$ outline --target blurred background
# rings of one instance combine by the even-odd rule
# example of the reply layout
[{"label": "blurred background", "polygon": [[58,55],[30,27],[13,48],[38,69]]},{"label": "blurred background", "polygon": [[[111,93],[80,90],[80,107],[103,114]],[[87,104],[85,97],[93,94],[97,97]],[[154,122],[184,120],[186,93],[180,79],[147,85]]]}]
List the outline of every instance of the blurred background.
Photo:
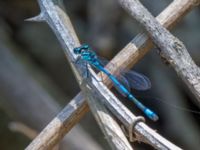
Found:
[{"label": "blurred background", "polygon": [[[0,150],[20,150],[25,148],[30,142],[65,105],[77,94],[80,90],[58,41],[48,25],[44,23],[27,22],[23,20],[39,14],[39,8],[36,0],[28,0],[24,1],[20,0],[0,0]],[[144,104],[156,111],[160,115],[160,120],[155,123],[147,120],[147,124],[158,131],[162,135],[183,149],[198,150],[200,146],[200,114],[192,112],[188,110],[200,111],[195,103],[195,99],[188,89],[170,66],[166,65],[160,58],[156,49],[152,49],[141,61],[134,66],[134,70],[142,73],[148,76],[152,82],[152,86],[151,90],[144,92],[132,91]],[[67,12],[81,42],[90,44],[99,55],[111,59],[129,42],[139,33],[143,31],[142,27],[127,14],[118,4],[116,0],[87,0],[83,1],[73,0],[63,0]],[[103,135],[97,125],[91,113],[88,113],[74,129],[66,136],[61,144],[60,149],[78,150],[79,149],[110,149]],[[198,7],[186,15],[186,16],[172,31],[173,34],[183,41],[195,62],[200,65],[200,10]],[[164,0],[160,1],[154,0],[148,1],[142,0],[142,2],[155,17],[167,6],[171,3],[171,0]],[[133,104],[125,101],[121,98],[130,110],[139,115],[142,113],[135,108]],[[151,147],[137,142],[134,146],[137,149],[151,149]],[[83,142],[85,147],[81,146]]]}]

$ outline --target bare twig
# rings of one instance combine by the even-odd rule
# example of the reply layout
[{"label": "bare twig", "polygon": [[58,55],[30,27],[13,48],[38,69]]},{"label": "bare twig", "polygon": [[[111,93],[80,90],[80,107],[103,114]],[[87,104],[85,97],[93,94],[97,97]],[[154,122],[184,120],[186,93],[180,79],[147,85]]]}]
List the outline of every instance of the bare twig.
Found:
[{"label": "bare twig", "polygon": [[18,122],[12,122],[10,123],[9,124],[9,129],[14,132],[18,132],[23,134],[29,138],[32,139],[34,139],[37,135],[38,134],[37,131],[29,127],[22,123]]},{"label": "bare twig", "polygon": [[[144,26],[146,30],[149,34],[154,42],[159,48],[161,57],[171,64],[177,73],[183,80],[189,88],[194,95],[196,96],[198,105],[200,106],[200,70],[199,68],[194,62],[190,56],[186,48],[182,42],[175,37],[158,22],[148,11],[138,0],[119,0],[120,4],[139,22]],[[196,1],[196,5],[199,1]]]},{"label": "bare twig", "polygon": [[[99,103],[96,102],[101,100],[99,99],[108,99],[108,95],[110,94],[110,91],[104,92],[106,91],[98,90],[103,88],[99,88],[99,87],[103,87],[106,88],[103,86],[98,84],[98,81],[93,78],[92,77],[92,81],[88,80],[88,79],[83,81],[83,83],[81,86],[81,88],[84,93],[87,97],[88,101],[88,104],[91,106],[90,109],[93,113],[100,127],[106,136],[106,138],[112,149],[120,150],[124,149],[125,150],[131,150],[132,148],[129,143],[118,124],[112,121],[113,119],[107,110],[103,107],[99,106]],[[93,77],[95,77],[94,75],[93,73]],[[95,87],[94,84],[97,85]],[[95,83],[93,84],[90,83]]]},{"label": "bare twig", "polygon": [[[121,103],[106,87],[102,88],[98,88],[104,83],[99,82],[95,82],[93,83],[97,86],[91,85],[90,85],[93,90],[97,91],[97,93],[92,94],[95,95],[99,95],[101,96],[104,103],[117,118],[125,125],[128,130],[131,128],[134,128],[137,136],[135,137],[138,141],[147,143],[153,146],[154,148],[159,149],[169,149],[173,150],[174,149],[179,150],[180,148],[173,144],[168,141],[153,130],[146,125],[140,120],[139,119],[138,121],[139,117],[136,117],[123,105]],[[92,79],[96,81],[98,79]]]},{"label": "bare twig", "polygon": [[[5,29],[2,20],[0,22],[0,29],[1,33],[0,38],[0,83],[0,107],[7,113],[11,116],[11,118],[20,122],[35,130],[39,133],[43,128],[61,109],[55,98],[44,89],[48,86],[48,89],[52,89],[56,93],[57,99],[67,99],[66,96],[63,96],[62,93],[57,93],[57,90],[55,86],[51,81],[47,79],[45,75],[41,73],[38,69],[32,66],[32,62],[28,59],[28,70],[26,70],[27,60],[25,64],[18,53],[16,56],[15,52],[17,47],[11,39],[10,40],[9,34]],[[62,141],[56,145],[60,145],[60,150],[66,149],[66,145],[69,148],[80,149],[81,145],[77,145],[77,141],[83,141],[85,145],[82,149],[87,149],[91,148],[94,149],[102,150],[101,146],[98,145],[93,138],[92,138],[78,125],[71,131],[69,136],[65,136]],[[38,75],[42,76],[43,84],[45,81],[45,85],[42,86],[38,79]],[[37,73],[37,77],[30,72],[34,70],[35,73]]]},{"label": "bare twig", "polygon": [[[37,136],[38,132],[34,130],[22,123],[18,122],[13,122],[9,123],[9,129],[14,132],[18,132],[25,135],[26,136],[30,139],[32,140]],[[59,145],[57,145],[53,148],[51,149],[53,150],[59,150]]]},{"label": "bare twig", "polygon": [[[114,74],[119,68],[130,68],[138,62],[153,46],[153,44],[150,38],[144,33],[140,33],[129,43],[112,59],[110,64],[115,64],[116,68],[115,68],[111,70]],[[181,20],[184,16],[185,15],[196,6],[197,6],[197,2],[200,0],[175,0],[162,12],[158,15],[156,19],[165,27],[167,28],[171,28],[177,24],[179,20]],[[109,69],[109,64],[108,67]]]}]

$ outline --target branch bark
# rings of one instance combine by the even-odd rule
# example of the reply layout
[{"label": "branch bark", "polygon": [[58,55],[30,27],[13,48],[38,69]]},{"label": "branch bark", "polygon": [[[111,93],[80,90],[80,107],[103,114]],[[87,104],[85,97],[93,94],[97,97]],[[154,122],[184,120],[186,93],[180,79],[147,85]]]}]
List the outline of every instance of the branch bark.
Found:
[{"label": "branch bark", "polygon": [[[102,103],[100,102],[102,98],[103,99],[108,99],[108,96],[110,91],[107,91],[106,93],[101,90],[99,90],[101,86],[97,83],[98,81],[93,78],[92,78],[91,82],[89,79],[84,80],[81,86],[81,88],[83,92],[86,96],[88,100],[87,101],[90,106],[90,110],[91,110],[101,129],[106,137],[107,140],[109,144],[113,150],[123,150],[121,149],[128,150],[132,150],[132,148],[124,134],[118,124],[115,121],[114,122],[112,117],[109,117],[112,115],[103,107],[101,107]],[[94,81],[97,86],[93,86],[93,84]],[[97,103],[98,100],[101,104]],[[95,74],[91,75],[94,77]]]},{"label": "branch bark", "polygon": [[[137,20],[146,30],[152,39],[153,41],[159,48],[161,58],[165,59],[168,63],[170,63],[175,70],[178,75],[179,75],[189,88],[192,93],[196,96],[198,106],[200,107],[200,70],[199,68],[194,62],[190,56],[186,48],[182,42],[177,38],[174,36],[159,23],[138,0],[119,0],[120,4],[127,10],[129,14]],[[197,5],[200,1],[196,1]]]},{"label": "branch bark", "polygon": [[[135,140],[149,144],[155,148],[156,149],[169,149],[174,150],[174,149],[178,150],[181,149],[164,138],[157,133],[146,125],[146,124],[143,123],[143,121],[139,120],[139,117],[134,116],[112,93],[111,93],[107,87],[99,88],[103,83],[99,82],[95,82],[93,83],[97,86],[91,85],[90,85],[92,90],[90,91],[97,91],[97,93],[94,92],[92,95],[98,95],[103,101],[103,102],[110,110],[125,126],[130,132],[132,132],[136,133],[135,136],[136,134]],[[118,146],[124,145],[124,142],[120,141],[120,145]],[[97,79],[92,79],[95,81],[99,80],[96,78]],[[132,130],[134,127],[135,132]],[[131,140],[131,136],[133,135],[129,135]],[[95,77],[95,75],[92,76]],[[88,85],[90,83],[89,81]]]},{"label": "branch bark", "polygon": [[[68,59],[78,81],[79,81],[79,85],[82,85],[83,80],[82,73],[86,71],[84,68],[80,67],[80,65],[73,63],[77,58],[77,56],[73,53],[73,49],[77,46],[80,45],[73,28],[68,17],[64,14],[63,10],[59,6],[55,0],[55,2],[47,0],[39,0],[40,7],[41,9],[41,13],[40,15],[36,17],[31,19],[37,21],[42,20],[47,22],[53,30],[64,48],[65,53]],[[94,98],[88,89],[87,91],[84,90],[89,97],[88,101],[93,111],[92,112],[104,133],[106,137],[108,137],[109,144],[110,144],[113,149],[120,149],[123,147],[118,143],[122,142],[125,149],[132,149],[130,145],[125,136],[124,136],[122,131],[110,114],[106,111],[105,107],[102,103],[101,104],[99,99],[94,102],[93,99]],[[56,140],[57,140],[64,135],[63,134],[57,132],[57,135],[51,133],[54,133],[52,132],[46,132],[47,127],[26,149],[48,149],[53,147]],[[49,125],[53,128],[50,129],[56,129],[56,126],[53,126]],[[104,86],[103,84],[97,88],[101,88]],[[86,84],[85,86],[84,85],[82,89],[86,89]],[[58,122],[62,118],[57,118]],[[93,82],[98,82],[93,80],[94,81],[90,83],[94,84]],[[52,140],[45,140],[47,139],[51,138],[50,139]],[[112,131],[114,128],[116,130]],[[116,132],[117,134],[119,136],[116,136]],[[92,71],[90,68],[91,72],[92,74]],[[109,132],[110,130],[113,132]]]},{"label": "branch bark", "polygon": [[[0,24],[0,29],[2,34],[0,36],[0,83],[0,95],[1,99],[0,103],[0,107],[12,117],[12,119],[19,121],[25,124],[38,132],[42,130],[45,125],[61,110],[61,108],[53,96],[48,93],[43,84],[43,86],[39,83],[37,78],[29,72],[33,71],[38,73],[36,74],[42,77],[43,82],[47,83],[48,89],[53,89],[58,97],[58,99],[64,99],[64,97],[61,93],[57,93],[57,90],[53,84],[46,77],[46,76],[33,67],[31,61],[25,62],[30,66],[25,66],[21,60],[19,55],[15,55],[15,53],[17,45],[14,45],[14,42],[10,38],[4,27],[3,21],[1,19]],[[66,149],[66,147],[80,149],[80,145],[77,144],[77,140],[84,141],[85,145],[85,150],[92,147],[96,149],[102,150],[102,148],[85,132],[83,130],[80,126],[76,126],[72,132],[70,132],[71,136],[65,136],[60,145],[60,149]],[[28,67],[28,71],[26,70]]]}]

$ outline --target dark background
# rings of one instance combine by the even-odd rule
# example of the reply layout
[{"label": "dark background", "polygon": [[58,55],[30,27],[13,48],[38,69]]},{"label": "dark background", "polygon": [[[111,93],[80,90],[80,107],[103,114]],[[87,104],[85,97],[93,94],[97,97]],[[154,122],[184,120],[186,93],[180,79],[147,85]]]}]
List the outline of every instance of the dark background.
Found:
[{"label": "dark background", "polygon": [[[38,82],[56,99],[59,104],[63,107],[80,91],[60,45],[48,25],[44,23],[38,23],[26,22],[23,20],[39,14],[39,9],[36,1],[30,0],[23,1],[17,0],[0,0],[0,44],[7,48],[14,54],[18,61],[25,66],[27,72]],[[132,91],[140,100],[159,114],[160,120],[155,123],[147,120],[147,124],[158,131],[162,135],[177,145],[184,149],[198,150],[200,146],[200,114],[193,113],[183,108],[187,108],[196,111],[200,111],[195,105],[195,99],[188,89],[170,66],[166,65],[160,58],[156,49],[152,49],[141,61],[134,66],[134,70],[141,72],[148,76],[152,82],[152,89],[145,92]],[[65,7],[79,38],[81,42],[90,44],[98,54],[109,59],[115,55],[129,42],[139,33],[143,31],[142,27],[135,21],[118,5],[116,0],[87,0],[83,1],[73,0],[64,0]],[[16,149],[23,149],[31,141],[27,137],[19,133],[12,132],[8,127],[11,121],[19,121],[15,114],[16,112],[7,106],[6,99],[11,98],[6,95],[0,85],[0,149],[5,150]],[[194,61],[199,65],[200,63],[200,54],[199,50],[200,44],[200,9],[196,8],[187,15],[171,32],[182,41],[183,41]],[[92,116],[89,112],[81,121],[81,126],[98,142],[106,149],[109,149],[101,132],[97,126]],[[159,1],[155,0],[148,1],[142,0],[142,2],[155,17],[172,1],[168,0]],[[134,107],[132,103],[124,103],[133,111]],[[144,149],[143,144],[137,144],[138,149]],[[9,77],[15,81],[15,72]],[[17,86],[23,87],[23,82]],[[38,109],[42,109],[43,106],[38,106]],[[10,91],[11,96],[14,91]],[[57,95],[63,95],[58,98]],[[138,110],[136,113],[141,114]],[[11,65],[15,66],[15,62]],[[80,144],[79,140],[76,144]]]}]

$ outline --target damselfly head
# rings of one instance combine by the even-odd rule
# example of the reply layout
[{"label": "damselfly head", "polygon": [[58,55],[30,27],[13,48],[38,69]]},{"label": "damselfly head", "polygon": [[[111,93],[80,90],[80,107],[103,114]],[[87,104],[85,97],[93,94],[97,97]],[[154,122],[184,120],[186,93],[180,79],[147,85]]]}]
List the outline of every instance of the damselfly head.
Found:
[{"label": "damselfly head", "polygon": [[75,50],[73,50],[75,54],[81,54],[82,51],[89,50],[89,45],[85,44],[84,44],[79,47],[73,49]]}]

